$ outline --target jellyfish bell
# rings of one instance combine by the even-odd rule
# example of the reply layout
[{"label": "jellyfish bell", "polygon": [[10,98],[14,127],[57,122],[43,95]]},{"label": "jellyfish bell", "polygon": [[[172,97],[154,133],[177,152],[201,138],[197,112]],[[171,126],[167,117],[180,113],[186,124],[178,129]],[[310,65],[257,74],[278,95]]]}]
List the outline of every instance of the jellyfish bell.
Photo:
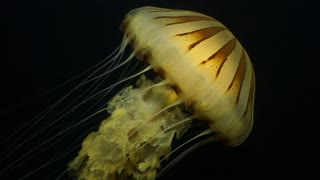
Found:
[{"label": "jellyfish bell", "polygon": [[255,82],[253,69],[249,57],[241,45],[227,28],[215,19],[199,13],[179,10],[173,10],[150,7],[143,7],[131,11],[127,15],[121,26],[123,30],[133,44],[133,48],[139,58],[149,63],[154,70],[167,81],[170,86],[175,87],[178,94],[185,104],[187,109],[191,110],[199,120],[203,119],[208,120],[212,124],[214,131],[221,133],[222,138],[226,139],[230,145],[236,145],[242,143],[246,138],[251,130],[252,122],[252,103],[254,95]]},{"label": "jellyfish bell", "polygon": [[[84,126],[98,114],[108,112],[109,116],[102,121],[98,129],[88,134],[86,138],[79,136],[83,141],[76,157],[74,146],[65,148],[65,152],[59,153],[38,168],[26,174],[23,179],[28,177],[55,162],[60,158],[73,151],[74,158],[68,165],[68,169],[61,172],[56,179],[60,178],[68,172],[70,176],[76,179],[124,179],[129,177],[135,179],[154,179],[158,177],[175,163],[199,146],[212,141],[220,141],[229,146],[236,146],[242,143],[248,136],[251,130],[253,121],[253,110],[255,83],[253,67],[246,52],[234,36],[225,26],[215,19],[200,13],[190,11],[166,9],[154,7],[142,7],[129,12],[121,24],[120,28],[124,35],[122,43],[110,56],[90,70],[91,75],[84,74],[85,78],[78,85],[40,115],[39,121],[45,120],[44,125],[26,138],[19,136],[22,140],[18,146],[10,146],[8,155],[4,159],[19,151],[33,139],[39,139],[43,141],[25,152],[0,172],[0,176],[4,173],[14,170],[22,162],[49,148],[55,148],[55,142],[66,139],[67,134],[80,126]],[[90,101],[99,101],[112,91],[119,90],[118,86],[128,82],[134,78],[136,83],[126,86],[105,104],[91,107],[80,107]],[[187,140],[181,140],[193,127],[194,122],[204,123],[206,127]],[[147,65],[142,70],[134,74],[132,70],[136,67],[135,57]],[[72,101],[56,113],[50,114],[57,106],[68,100]],[[56,134],[44,140],[41,136],[51,129]],[[126,49],[130,43],[132,51],[126,59]],[[176,152],[183,148],[182,152],[173,159],[169,158]],[[70,97],[73,93],[88,86],[85,91]],[[112,81],[111,86],[103,87],[106,81]],[[150,71],[155,71],[156,77],[149,77]],[[62,121],[73,119],[73,114],[79,117],[66,123]],[[173,146],[173,141],[181,141],[179,145]],[[161,167],[167,159],[169,163],[165,167]],[[123,66],[121,74],[115,73]],[[95,108],[94,112],[86,111]],[[71,140],[77,142],[75,138]]]},{"label": "jellyfish bell", "polygon": [[[126,88],[113,98],[108,104],[111,116],[102,123],[98,131],[89,135],[84,141],[78,156],[69,165],[69,169],[78,179],[89,179],[93,178],[114,179],[129,177],[136,179],[153,179],[157,177],[157,170],[161,167],[160,163],[164,157],[171,156],[171,146],[174,136],[180,137],[189,129],[191,120],[207,121],[209,128],[180,146],[183,146],[197,138],[214,133],[215,140],[219,140],[230,146],[240,145],[248,136],[252,128],[253,116],[253,107],[255,83],[253,68],[247,53],[229,30],[218,21],[208,16],[198,13],[189,11],[165,9],[153,7],[143,7],[129,11],[121,25],[121,29],[124,33],[124,40],[120,49],[124,50],[129,42],[132,47],[132,53],[128,59],[123,62],[130,61],[134,56],[150,65],[137,75],[152,69],[161,77],[163,81],[154,81],[142,78],[137,88]],[[195,148],[191,147],[187,152]]]}]

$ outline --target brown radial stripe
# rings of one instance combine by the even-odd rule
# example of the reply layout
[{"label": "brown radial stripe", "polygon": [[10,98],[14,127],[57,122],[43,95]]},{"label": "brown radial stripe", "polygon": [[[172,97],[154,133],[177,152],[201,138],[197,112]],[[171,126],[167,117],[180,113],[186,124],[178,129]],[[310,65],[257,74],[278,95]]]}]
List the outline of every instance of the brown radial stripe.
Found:
[{"label": "brown radial stripe", "polygon": [[[252,113],[252,106],[254,99],[255,83],[255,78],[253,70],[252,72],[251,75],[252,73],[251,79],[250,90],[248,98],[248,100],[245,112],[244,113],[242,116],[242,117],[247,116],[245,115],[249,112],[250,113]],[[251,120],[252,122],[252,117]]]},{"label": "brown radial stripe", "polygon": [[202,16],[160,16],[153,19],[167,19],[171,22],[167,24],[164,25],[167,26],[177,24],[185,23],[190,22],[205,20],[215,20],[213,19],[208,17]]},{"label": "brown radial stripe", "polygon": [[189,45],[188,49],[189,51],[197,45],[203,41],[213,36],[219,32],[225,30],[227,30],[223,27],[207,27],[209,28],[205,28],[190,32],[179,34],[175,35],[178,36],[188,36],[187,38],[193,39],[195,42]]},{"label": "brown radial stripe", "polygon": [[233,79],[226,92],[226,93],[231,89],[235,89],[236,93],[237,91],[237,96],[236,103],[238,103],[242,85],[245,76],[246,66],[246,57],[244,49],[242,49],[242,53],[239,64],[237,68],[237,70]]},{"label": "brown radial stripe", "polygon": [[223,46],[215,53],[212,55],[206,60],[201,62],[201,64],[205,64],[210,61],[214,60],[214,63],[218,65],[218,68],[216,72],[216,78],[217,78],[224,64],[228,58],[228,57],[234,49],[236,46],[236,38],[234,38],[228,42]]}]

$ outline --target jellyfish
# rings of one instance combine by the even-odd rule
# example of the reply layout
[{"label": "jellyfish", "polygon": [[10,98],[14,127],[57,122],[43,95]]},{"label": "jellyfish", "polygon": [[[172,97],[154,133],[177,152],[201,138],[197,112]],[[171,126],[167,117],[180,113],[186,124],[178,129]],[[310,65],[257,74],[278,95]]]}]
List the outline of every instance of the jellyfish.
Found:
[{"label": "jellyfish", "polygon": [[[100,124],[98,129],[87,129],[91,131],[86,137],[76,137],[65,151],[44,162],[41,166],[24,175],[22,179],[29,177],[38,171],[74,151],[77,146],[82,148],[73,154],[67,168],[56,179],[67,173],[73,178],[78,179],[156,179],[182,158],[200,146],[212,142],[220,142],[228,146],[237,146],[243,143],[250,134],[253,123],[253,111],[255,91],[255,82],[254,71],[249,56],[237,39],[225,26],[215,19],[200,13],[184,10],[177,10],[154,7],[142,7],[130,11],[125,17],[120,27],[124,35],[120,46],[103,61],[95,66],[92,74],[88,76],[73,89],[37,117],[36,123],[30,125],[29,131],[36,126],[41,128],[25,138],[29,132],[23,133],[18,138],[23,139],[9,148],[10,152],[0,160],[5,160],[16,152],[25,150],[21,149],[33,140],[42,142],[31,148],[0,171],[0,176],[15,169],[24,161],[49,148],[56,148],[55,143],[67,137],[70,132],[102,113],[108,114]],[[110,99],[91,114],[86,113],[89,109],[93,109],[98,106],[87,107],[82,105],[90,101],[105,99],[106,94],[116,90],[115,86],[126,85]],[[115,79],[119,81],[107,87],[101,88],[103,81],[95,81],[101,79],[106,80]],[[132,71],[140,61],[146,65],[133,75]],[[68,100],[73,102],[52,114],[59,105]],[[71,94],[86,86],[90,87],[79,95],[71,96]],[[202,127],[187,138],[182,138],[195,129],[195,125]],[[79,138],[84,139],[80,146],[73,145]],[[62,122],[67,119],[73,119],[75,113],[78,118],[67,123]],[[117,70],[121,67],[126,67],[119,75]],[[41,123],[47,116],[50,120],[45,121],[42,127]],[[127,54],[127,46],[131,46],[131,52]],[[89,96],[83,100],[77,101],[84,95]],[[172,158],[175,153],[179,154]]]},{"label": "jellyfish", "polygon": [[[216,140],[230,146],[236,146],[242,143],[248,136],[251,130],[253,121],[253,110],[255,83],[253,67],[246,52],[237,40],[227,28],[215,19],[200,13],[181,10],[175,10],[152,7],[142,7],[129,12],[120,26],[124,34],[124,38],[119,50],[121,52],[130,43],[133,51],[125,63],[135,57],[150,65],[136,75],[142,74],[151,69],[159,76],[150,79],[143,75],[136,83],[135,89],[131,86],[124,89],[109,101],[107,110],[111,115],[101,123],[98,131],[93,132],[86,137],[82,144],[82,148],[77,156],[69,165],[69,172],[79,179],[125,179],[129,177],[136,179],[153,179],[157,177],[157,172],[161,167],[161,161],[168,158],[173,151],[200,137],[207,136],[202,142],[206,142]],[[186,133],[191,126],[191,120],[207,122],[208,128],[175,149],[171,146],[174,139],[178,139]],[[197,143],[184,152],[189,152],[197,146]],[[184,155],[179,155],[178,159]]]}]

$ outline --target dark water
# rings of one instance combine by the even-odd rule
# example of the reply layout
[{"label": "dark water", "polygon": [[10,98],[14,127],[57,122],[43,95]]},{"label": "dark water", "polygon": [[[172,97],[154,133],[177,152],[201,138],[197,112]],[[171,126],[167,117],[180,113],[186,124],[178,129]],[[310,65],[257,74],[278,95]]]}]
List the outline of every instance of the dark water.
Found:
[{"label": "dark water", "polygon": [[[150,1],[123,1],[116,3],[105,1],[16,1],[4,6],[3,14],[5,27],[4,41],[6,49],[1,58],[1,136],[3,140],[55,101],[78,83],[77,81],[27,103],[21,103],[67,80],[99,62],[117,47],[123,37],[118,27],[126,12],[134,8],[147,5],[197,11],[214,17],[226,25],[245,47],[250,56],[255,69],[256,81],[255,121],[252,133],[244,144],[235,148],[229,148],[217,143],[209,144],[193,152],[177,164],[164,175],[162,179],[178,178],[185,179],[288,179],[299,176],[306,178],[314,172],[311,163],[316,160],[315,149],[319,137],[317,126],[319,119],[316,115],[319,105],[319,73],[317,69],[319,58],[318,54],[320,50],[317,36],[317,7],[304,1],[299,3],[273,2],[264,3],[243,1],[239,2],[225,1],[221,2],[203,1],[192,2]],[[57,142],[50,142],[43,152],[38,150],[17,162],[18,167],[9,172],[0,175],[1,179],[18,179],[38,168],[52,158],[58,160],[32,174],[28,179],[55,179],[65,170],[69,161],[75,156],[82,138],[90,128],[97,127],[102,117],[95,117],[92,121],[64,136]],[[43,132],[40,137],[34,139],[21,149],[0,162],[0,170],[5,168],[18,159],[27,151],[47,140],[69,123],[63,122]],[[10,146],[20,136],[16,136],[1,144],[1,159],[14,148]],[[31,133],[42,127],[41,123],[31,129]],[[73,151],[67,147],[76,147]],[[76,94],[69,99],[76,98]],[[60,178],[66,179],[67,175]],[[72,119],[72,115],[67,119]]]}]

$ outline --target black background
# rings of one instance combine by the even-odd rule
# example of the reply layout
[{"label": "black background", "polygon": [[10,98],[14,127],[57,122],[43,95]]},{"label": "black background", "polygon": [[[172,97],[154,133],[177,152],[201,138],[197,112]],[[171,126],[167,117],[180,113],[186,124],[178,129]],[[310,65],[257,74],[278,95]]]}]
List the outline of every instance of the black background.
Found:
[{"label": "black background", "polygon": [[[207,145],[193,152],[172,168],[161,178],[168,179],[289,179],[295,177],[305,179],[317,173],[317,157],[316,150],[319,140],[318,128],[319,88],[319,75],[318,64],[320,52],[317,27],[319,23],[318,6],[305,1],[296,2],[286,1],[277,2],[243,1],[171,1],[159,0],[155,1],[147,0],[127,1],[121,0],[114,2],[103,0],[81,1],[38,1],[34,0],[26,1],[20,1],[16,0],[2,6],[3,30],[1,43],[4,43],[4,53],[1,54],[1,134],[4,138],[22,123],[53,102],[53,95],[39,101],[35,104],[18,104],[24,100],[34,96],[60,83],[90,67],[114,50],[121,41],[122,35],[118,27],[124,16],[131,9],[147,5],[179,9],[186,9],[200,12],[212,16],[219,20],[229,28],[244,46],[250,56],[255,69],[256,81],[255,121],[252,133],[246,142],[237,148],[229,148],[215,143]],[[15,179],[22,176],[24,172],[19,171],[3,175],[4,179]],[[32,179],[43,179],[45,172],[40,172]],[[50,168],[56,169],[59,163]],[[17,105],[15,109],[7,110]]]}]

